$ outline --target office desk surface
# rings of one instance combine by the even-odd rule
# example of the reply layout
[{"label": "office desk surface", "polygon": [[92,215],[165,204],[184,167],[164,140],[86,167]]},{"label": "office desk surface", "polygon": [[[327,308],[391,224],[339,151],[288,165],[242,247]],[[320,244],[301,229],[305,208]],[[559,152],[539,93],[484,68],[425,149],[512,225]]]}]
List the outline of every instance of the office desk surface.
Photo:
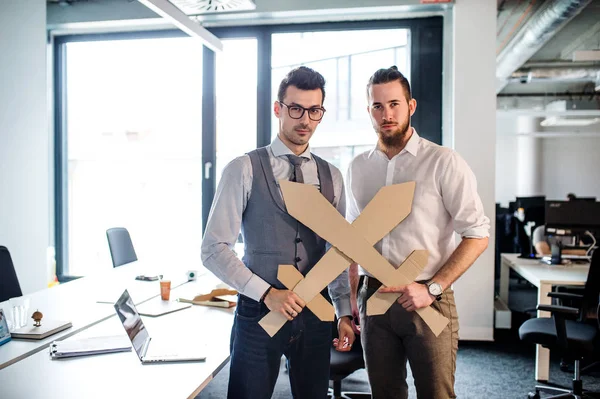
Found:
[{"label": "office desk surface", "polygon": [[548,265],[543,263],[536,259],[527,259],[519,258],[517,254],[501,254],[502,260],[508,262],[511,268],[530,282],[537,287],[543,284],[560,285],[582,285],[585,283],[589,269],[589,264],[553,265]]},{"label": "office desk surface", "polygon": [[[55,340],[62,340],[105,320],[115,314],[113,305],[104,303],[98,303],[99,300],[106,301],[116,301],[124,289],[128,289],[136,304],[146,301],[159,295],[160,291],[158,281],[151,282],[134,280],[138,274],[149,274],[154,271],[152,266],[143,262],[134,262],[114,269],[110,269],[51,288],[42,290],[26,296],[31,301],[29,311],[30,315],[36,310],[40,310],[46,319],[69,321],[74,326],[42,340],[30,340],[14,339],[0,347],[0,370],[29,356],[48,347],[49,343]],[[172,286],[176,287],[186,282],[184,270],[173,273],[178,278],[172,282]],[[0,308],[4,309],[7,314],[9,310],[9,301],[0,303]]]},{"label": "office desk surface", "polygon": [[[205,348],[207,357],[205,362],[177,363],[169,363],[142,365],[134,351],[59,360],[51,360],[47,351],[42,351],[0,371],[0,390],[3,398],[17,399],[34,398],[68,399],[95,398],[194,398],[229,360],[229,339],[234,310],[197,306],[156,318],[143,317],[143,321],[153,339],[170,340],[185,345],[200,345]],[[112,317],[78,334],[70,339],[107,335],[126,334],[117,317]]]}]

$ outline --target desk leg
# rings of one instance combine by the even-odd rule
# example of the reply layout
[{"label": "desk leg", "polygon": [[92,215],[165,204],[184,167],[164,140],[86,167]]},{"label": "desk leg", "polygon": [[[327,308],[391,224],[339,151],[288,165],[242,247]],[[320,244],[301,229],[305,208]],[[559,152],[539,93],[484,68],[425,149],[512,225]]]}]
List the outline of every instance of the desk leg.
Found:
[{"label": "desk leg", "polygon": [[508,306],[509,286],[509,282],[510,270],[509,263],[502,256],[501,259],[500,281],[499,292],[499,296],[502,301]]},{"label": "desk leg", "polygon": [[[548,381],[549,377],[549,365],[550,353],[548,349],[544,348],[540,345],[536,345],[536,357],[535,378],[539,381]],[[538,304],[543,304],[547,305],[551,304],[551,298],[547,296],[551,289],[551,285],[541,283],[538,289]],[[537,317],[549,317],[552,315],[548,312],[538,311]]]}]

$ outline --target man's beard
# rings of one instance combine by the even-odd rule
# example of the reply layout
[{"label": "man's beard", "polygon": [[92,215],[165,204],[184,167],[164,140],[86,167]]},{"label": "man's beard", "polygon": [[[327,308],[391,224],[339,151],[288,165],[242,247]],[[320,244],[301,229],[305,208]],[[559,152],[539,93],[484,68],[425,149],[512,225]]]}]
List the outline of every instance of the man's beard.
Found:
[{"label": "man's beard", "polygon": [[384,148],[390,149],[402,147],[405,143],[405,139],[408,133],[409,128],[410,124],[410,116],[408,116],[406,120],[402,124],[398,125],[394,131],[388,133],[384,133],[382,126],[390,123],[384,120],[378,129],[377,132],[380,142]]},{"label": "man's beard", "polygon": [[295,137],[295,133],[296,129],[307,130],[309,133],[309,138],[311,134],[312,136],[313,131],[309,126],[308,124],[299,124],[295,126],[290,130],[284,131],[283,132],[284,136],[291,142],[296,145],[302,145],[307,144],[302,142]]}]

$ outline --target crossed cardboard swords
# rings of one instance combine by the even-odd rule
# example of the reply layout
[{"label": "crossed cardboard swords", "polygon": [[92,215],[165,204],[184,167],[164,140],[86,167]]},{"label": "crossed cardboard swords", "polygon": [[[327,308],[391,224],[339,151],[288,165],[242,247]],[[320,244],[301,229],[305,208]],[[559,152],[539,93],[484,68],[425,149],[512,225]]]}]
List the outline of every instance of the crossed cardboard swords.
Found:
[{"label": "crossed cardboard swords", "polygon": [[[278,278],[288,289],[293,291],[306,302],[307,306],[321,321],[334,321],[334,308],[320,293],[323,289],[355,261],[386,286],[398,286],[412,283],[427,263],[428,255],[427,250],[416,250],[396,269],[372,247],[376,243],[407,217],[411,210],[416,182],[412,182],[382,187],[355,221],[351,225],[313,186],[281,180],[279,182],[288,213],[313,231],[332,245],[330,249],[309,272],[305,277],[292,265],[279,265]],[[383,315],[401,294],[395,293],[376,293],[367,301],[367,315]],[[431,307],[415,310],[437,337],[448,323],[448,319]],[[271,311],[258,322],[272,338],[287,321],[283,314]]]}]

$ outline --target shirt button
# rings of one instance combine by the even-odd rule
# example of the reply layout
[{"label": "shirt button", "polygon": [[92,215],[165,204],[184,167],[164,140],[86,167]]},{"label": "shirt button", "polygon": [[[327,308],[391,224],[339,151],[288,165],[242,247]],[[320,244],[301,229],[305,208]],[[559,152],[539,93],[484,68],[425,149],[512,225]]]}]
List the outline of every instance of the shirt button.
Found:
[{"label": "shirt button", "polygon": [[296,237],[295,242],[298,243],[302,242],[302,239],[301,238],[297,238]]},{"label": "shirt button", "polygon": [[295,262],[300,262],[302,259],[300,257],[296,257],[295,260]]}]

